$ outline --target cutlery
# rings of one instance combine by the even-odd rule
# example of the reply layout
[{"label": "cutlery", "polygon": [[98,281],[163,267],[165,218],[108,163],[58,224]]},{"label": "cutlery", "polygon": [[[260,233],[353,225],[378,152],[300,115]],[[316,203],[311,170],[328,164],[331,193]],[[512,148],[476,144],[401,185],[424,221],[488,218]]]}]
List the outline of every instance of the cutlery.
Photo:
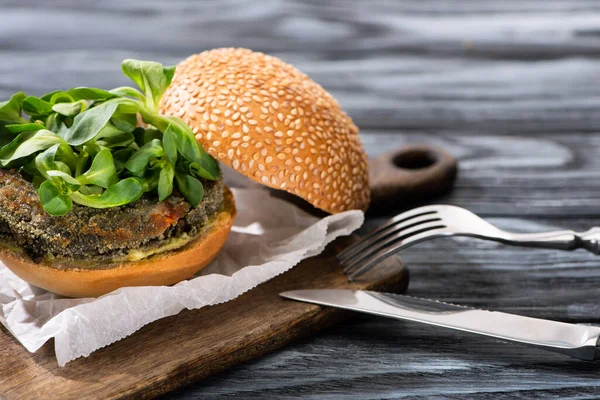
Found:
[{"label": "cutlery", "polygon": [[504,340],[521,343],[585,360],[600,359],[600,327],[573,324],[534,318],[499,312],[477,309],[431,300],[401,295],[358,290],[318,289],[316,290],[296,290],[279,293],[284,298],[403,320],[409,320],[498,338]]},{"label": "cutlery", "polygon": [[416,208],[400,214],[391,219],[384,225],[341,252],[337,256],[346,273],[351,281],[368,271],[380,262],[406,248],[423,241],[440,237],[459,236],[465,236],[494,241],[510,245],[564,250],[585,249],[597,255],[600,254],[600,228],[594,227],[585,232],[580,233],[569,230],[555,231],[540,233],[513,233],[504,231],[492,225],[470,211],[459,207],[447,205],[434,205]]}]

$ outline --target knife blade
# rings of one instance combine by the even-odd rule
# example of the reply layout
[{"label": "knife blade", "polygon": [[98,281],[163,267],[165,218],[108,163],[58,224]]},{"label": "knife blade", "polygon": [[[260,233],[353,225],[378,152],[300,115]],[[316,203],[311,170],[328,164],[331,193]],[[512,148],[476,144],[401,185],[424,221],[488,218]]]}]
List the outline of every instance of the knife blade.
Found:
[{"label": "knife blade", "polygon": [[284,298],[398,319],[414,321],[488,336],[538,347],[551,351],[566,354],[579,359],[592,360],[600,358],[600,327],[566,323],[522,316],[500,312],[477,309],[431,300],[402,295],[357,290],[325,289],[297,290],[279,293]]}]

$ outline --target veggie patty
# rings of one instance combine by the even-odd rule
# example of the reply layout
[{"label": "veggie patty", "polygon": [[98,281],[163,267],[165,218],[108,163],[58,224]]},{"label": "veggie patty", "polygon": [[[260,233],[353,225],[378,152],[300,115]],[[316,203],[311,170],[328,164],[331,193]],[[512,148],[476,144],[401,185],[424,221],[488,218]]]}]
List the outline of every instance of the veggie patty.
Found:
[{"label": "veggie patty", "polygon": [[68,214],[58,217],[50,215],[43,208],[34,186],[15,171],[0,169],[0,241],[20,246],[35,260],[51,257],[94,260],[103,259],[108,260],[126,256],[130,250],[146,250],[159,247],[167,242],[171,238],[179,237],[184,234],[195,236],[213,215],[219,210],[223,202],[223,180],[203,180],[204,197],[201,203],[195,208],[176,191],[163,202],[152,196],[145,196],[135,202],[119,207],[100,209],[74,204],[72,209]]}]

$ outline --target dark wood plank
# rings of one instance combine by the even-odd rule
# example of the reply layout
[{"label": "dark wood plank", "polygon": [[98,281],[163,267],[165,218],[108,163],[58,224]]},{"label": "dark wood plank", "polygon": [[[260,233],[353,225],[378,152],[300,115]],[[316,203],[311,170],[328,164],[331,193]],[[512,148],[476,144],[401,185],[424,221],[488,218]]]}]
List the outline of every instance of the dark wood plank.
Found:
[{"label": "dark wood plank", "polygon": [[374,157],[397,147],[408,144],[425,143],[444,148],[460,160],[458,176],[454,191],[448,195],[429,201],[456,204],[485,216],[543,217],[600,216],[598,201],[600,197],[600,136],[574,133],[546,136],[527,136],[481,135],[476,132],[459,132],[413,133],[364,130],[363,141],[368,153]]},{"label": "dark wood plank", "polygon": [[96,3],[71,1],[51,2],[29,0],[4,2],[0,21],[0,99],[18,90],[37,94],[63,87],[82,85],[110,88],[127,83],[121,74],[119,66],[122,59],[132,57],[175,63],[190,54],[221,46],[246,47],[271,53],[293,63],[334,94],[360,127],[406,130],[468,129],[483,134],[538,134],[582,132],[596,132],[600,123],[597,107],[600,85],[594,84],[600,75],[599,4],[589,0],[577,1],[563,0],[555,1],[529,0],[516,3],[463,1],[451,7],[446,1],[404,2],[315,1],[306,3],[287,0],[260,2],[230,0],[215,2],[165,1],[125,2],[114,0]]},{"label": "dark wood plank", "polygon": [[308,399],[336,398],[353,399],[443,399],[576,398],[591,399],[600,397],[600,373],[597,363],[581,361],[531,348],[506,344],[492,339],[419,324],[368,317],[359,317],[340,325],[313,339],[304,341],[245,366],[240,366],[184,390],[173,393],[168,398],[179,399],[266,398],[289,399],[297,398]]},{"label": "dark wood plank", "polygon": [[401,292],[408,286],[408,277],[401,263],[391,259],[384,268],[355,283],[349,283],[335,257],[338,251],[351,243],[353,239],[346,236],[331,244],[321,255],[305,260],[291,271],[263,284],[234,300],[220,305],[189,311],[151,323],[132,335],[87,357],[75,360],[62,367],[58,367],[52,344],[47,344],[33,354],[28,353],[3,327],[0,333],[0,397],[8,399],[22,399],[35,398],[78,399],[82,396],[105,399],[122,398],[129,396],[148,398],[161,394],[269,352],[297,338],[309,335],[344,318],[348,314],[338,310],[321,308],[317,306],[283,299],[278,296],[281,291],[310,287],[321,288],[342,288],[386,290]]}]

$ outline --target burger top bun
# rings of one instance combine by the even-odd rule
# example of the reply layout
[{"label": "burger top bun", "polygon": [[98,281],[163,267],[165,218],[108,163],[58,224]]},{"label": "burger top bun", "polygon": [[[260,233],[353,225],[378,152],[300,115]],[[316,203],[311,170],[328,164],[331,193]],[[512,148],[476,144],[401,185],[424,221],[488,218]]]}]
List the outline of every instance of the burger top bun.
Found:
[{"label": "burger top bun", "polygon": [[274,57],[244,49],[223,48],[204,52],[187,58],[178,65],[171,85],[164,95],[161,104],[162,112],[182,118],[192,129],[201,145],[215,158],[254,180],[273,188],[285,190],[306,200],[316,207],[331,213],[336,213],[352,209],[367,209],[370,198],[367,158],[358,136],[358,129],[332,96],[319,85],[294,67]]}]

